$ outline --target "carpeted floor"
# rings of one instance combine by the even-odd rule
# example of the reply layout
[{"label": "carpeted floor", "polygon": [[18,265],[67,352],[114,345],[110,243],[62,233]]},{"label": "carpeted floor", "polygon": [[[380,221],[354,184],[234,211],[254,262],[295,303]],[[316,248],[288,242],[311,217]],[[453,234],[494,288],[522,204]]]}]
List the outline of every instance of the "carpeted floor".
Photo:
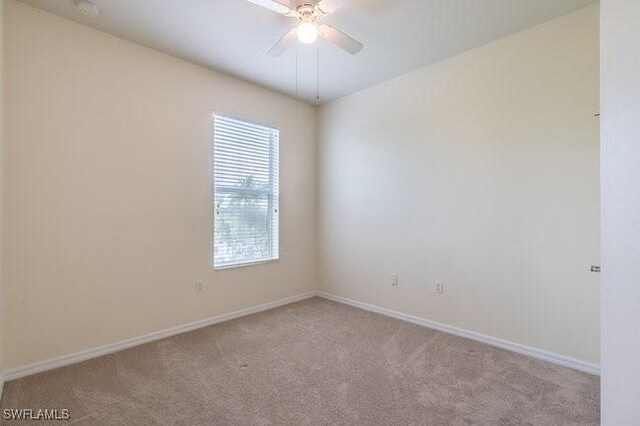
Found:
[{"label": "carpeted floor", "polygon": [[[6,383],[1,408],[68,408],[74,425],[454,425],[599,425],[599,378],[471,341],[319,298],[315,298],[270,311],[212,326],[82,363]],[[21,424],[14,420],[4,424]]]}]

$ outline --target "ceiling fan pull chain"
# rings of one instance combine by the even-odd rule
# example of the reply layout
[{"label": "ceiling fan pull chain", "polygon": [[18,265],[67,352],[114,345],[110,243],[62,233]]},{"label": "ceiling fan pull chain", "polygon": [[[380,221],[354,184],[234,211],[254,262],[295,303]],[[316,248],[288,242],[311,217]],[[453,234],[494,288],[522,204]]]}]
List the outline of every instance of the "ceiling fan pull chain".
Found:
[{"label": "ceiling fan pull chain", "polygon": [[319,43],[316,43],[316,51],[317,55],[316,66],[316,105],[319,105],[320,101],[319,90],[319,84],[320,70],[319,72],[320,66],[320,60]]},{"label": "ceiling fan pull chain", "polygon": [[[299,99],[299,87],[298,56],[299,50],[298,46],[296,46],[295,51],[295,87],[296,99]],[[298,117],[298,103],[296,100],[295,107],[295,111],[296,121]]]}]

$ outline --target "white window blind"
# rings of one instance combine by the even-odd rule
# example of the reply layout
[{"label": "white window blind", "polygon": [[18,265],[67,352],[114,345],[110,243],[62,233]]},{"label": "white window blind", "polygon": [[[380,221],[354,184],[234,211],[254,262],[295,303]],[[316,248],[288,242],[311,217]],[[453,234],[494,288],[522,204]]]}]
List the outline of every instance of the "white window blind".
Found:
[{"label": "white window blind", "polygon": [[214,268],[221,268],[268,261],[279,258],[279,130],[215,114],[214,128]]}]

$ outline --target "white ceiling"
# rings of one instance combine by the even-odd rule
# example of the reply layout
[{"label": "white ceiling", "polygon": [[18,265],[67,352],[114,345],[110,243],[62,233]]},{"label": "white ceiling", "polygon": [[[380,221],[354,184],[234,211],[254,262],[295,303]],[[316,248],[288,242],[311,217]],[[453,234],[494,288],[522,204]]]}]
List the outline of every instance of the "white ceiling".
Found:
[{"label": "white ceiling", "polygon": [[93,0],[101,9],[100,17],[93,19],[81,16],[74,5],[74,0],[22,0],[23,2],[112,34],[199,64],[311,102],[315,102],[316,82],[319,82],[320,103],[338,98],[393,77],[400,75],[586,6],[598,0],[347,0],[345,7],[323,20],[345,31],[365,44],[364,50],[355,57],[324,41],[319,42],[319,80],[316,79],[316,45],[301,45],[278,58],[269,57],[266,52],[279,37],[296,24],[294,20],[242,0]]}]

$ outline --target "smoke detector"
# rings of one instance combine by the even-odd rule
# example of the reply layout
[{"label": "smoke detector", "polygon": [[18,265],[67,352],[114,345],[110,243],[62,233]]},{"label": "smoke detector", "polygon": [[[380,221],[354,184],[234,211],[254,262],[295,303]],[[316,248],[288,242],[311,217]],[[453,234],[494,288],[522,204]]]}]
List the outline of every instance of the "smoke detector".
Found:
[{"label": "smoke detector", "polygon": [[77,8],[80,14],[92,18],[96,18],[100,14],[100,10],[98,6],[92,2],[88,0],[81,0],[76,3]]}]

